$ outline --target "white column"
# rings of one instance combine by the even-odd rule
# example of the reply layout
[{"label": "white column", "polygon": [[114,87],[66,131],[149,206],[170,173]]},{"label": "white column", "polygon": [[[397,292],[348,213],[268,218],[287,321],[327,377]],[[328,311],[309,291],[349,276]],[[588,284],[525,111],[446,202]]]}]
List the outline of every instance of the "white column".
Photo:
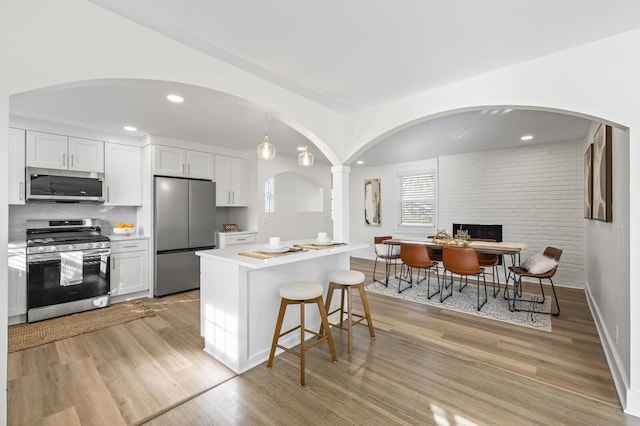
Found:
[{"label": "white column", "polygon": [[346,242],[350,241],[349,211],[350,201],[349,191],[350,167],[342,165],[331,167],[332,174],[333,224],[333,237],[334,241]]}]

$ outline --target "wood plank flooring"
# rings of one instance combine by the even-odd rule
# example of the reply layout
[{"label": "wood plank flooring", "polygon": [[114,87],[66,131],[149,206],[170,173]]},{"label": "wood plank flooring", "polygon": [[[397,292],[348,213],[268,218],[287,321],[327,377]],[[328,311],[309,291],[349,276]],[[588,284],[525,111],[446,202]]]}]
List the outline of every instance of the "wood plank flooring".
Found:
[{"label": "wood plank flooring", "polygon": [[[339,361],[333,365],[326,345],[322,344],[307,353],[306,387],[299,386],[299,358],[285,353],[276,358],[272,370],[263,364],[148,422],[149,425],[262,424],[344,424],[523,425],[621,425],[640,424],[640,419],[625,415],[622,411],[583,291],[564,288],[558,289],[562,314],[552,320],[553,332],[547,333],[374,294],[367,293],[376,329],[376,339],[371,341],[366,327],[356,327],[353,356],[348,357],[346,332],[333,331]],[[370,282],[374,262],[352,258],[352,268],[363,271]]]},{"label": "wood plank flooring", "polygon": [[145,300],[156,312],[157,316],[130,322],[8,355],[8,395],[7,408],[9,425],[121,425],[139,423],[177,405],[234,376],[234,373],[203,352],[203,341],[199,333],[199,291],[194,291],[162,298]]},{"label": "wood plank flooring", "polygon": [[[460,425],[511,424],[621,425],[640,424],[640,420],[623,414],[594,324],[582,290],[560,288],[561,316],[553,319],[553,333],[547,333],[374,294],[367,293],[376,329],[376,340],[370,339],[366,325],[355,328],[353,356],[347,356],[347,335],[342,330],[333,331],[339,362],[332,363],[325,342],[307,353],[307,386],[299,386],[299,358],[286,353],[277,357],[271,370],[265,363],[238,377],[201,351],[204,343],[199,335],[198,291],[146,301],[159,313],[156,318],[147,318],[9,355],[8,412],[10,425],[110,425],[143,423],[153,425],[268,424],[415,424]],[[371,281],[372,261],[352,258],[352,268],[363,271]],[[192,398],[214,381],[223,383]]]}]

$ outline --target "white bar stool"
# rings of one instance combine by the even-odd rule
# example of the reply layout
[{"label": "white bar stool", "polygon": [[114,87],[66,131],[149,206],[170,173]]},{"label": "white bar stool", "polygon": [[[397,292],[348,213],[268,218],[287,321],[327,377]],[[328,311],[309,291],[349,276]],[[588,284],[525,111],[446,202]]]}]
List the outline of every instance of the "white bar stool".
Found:
[{"label": "white bar stool", "polygon": [[[328,317],[337,312],[340,312],[340,319],[338,323],[330,323],[330,325],[348,332],[348,354],[352,356],[352,327],[366,320],[370,332],[371,338],[375,338],[375,334],[368,303],[364,287],[365,276],[362,272],[350,270],[331,271],[328,275],[329,286],[326,303],[326,309],[330,309],[333,293],[336,289],[341,291],[341,302],[340,307],[328,313]],[[364,310],[364,315],[352,313],[352,295],[351,290],[354,286],[358,289]],[[345,291],[347,295],[347,309],[345,312],[344,301]],[[347,323],[345,327],[344,323],[344,313],[347,312]],[[358,320],[354,322],[352,316],[358,317]]]},{"label": "white bar stool", "polygon": [[[325,306],[322,299],[323,285],[317,282],[305,281],[294,282],[280,288],[279,292],[282,298],[267,367],[271,369],[273,362],[276,348],[280,348],[301,358],[301,385],[305,386],[305,355],[306,351],[323,341],[327,339],[333,362],[337,361],[336,353],[329,327]],[[316,303],[319,310],[322,324],[318,333],[305,328],[305,315],[304,311],[306,303]],[[300,305],[300,325],[282,333],[281,330],[287,306],[292,304],[296,304]],[[280,338],[300,328],[300,351],[298,352],[277,343]],[[305,331],[315,335],[319,338],[309,345],[305,345]]]}]

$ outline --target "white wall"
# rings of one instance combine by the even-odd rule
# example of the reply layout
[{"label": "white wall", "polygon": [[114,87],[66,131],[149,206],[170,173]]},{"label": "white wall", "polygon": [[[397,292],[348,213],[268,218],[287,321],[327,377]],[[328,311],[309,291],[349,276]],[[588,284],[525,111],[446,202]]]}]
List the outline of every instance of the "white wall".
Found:
[{"label": "white wall", "polygon": [[[434,233],[435,228],[416,230],[399,230],[396,225],[398,221],[397,187],[396,176],[398,172],[407,171],[427,171],[437,169],[437,159],[426,159],[419,161],[372,167],[352,167],[350,177],[350,205],[349,203],[350,241],[355,242],[369,244],[370,249],[353,252],[355,256],[373,259],[375,256],[373,246],[374,237],[387,235],[400,236],[414,236],[425,237]],[[380,178],[380,196],[381,204],[380,208],[381,222],[380,226],[367,226],[364,221],[364,180],[374,178]]]},{"label": "white wall", "polygon": [[[607,222],[592,220],[585,220],[585,234],[586,250],[585,255],[587,296],[596,320],[611,367],[619,389],[624,393],[624,388],[629,386],[628,379],[631,367],[631,310],[638,309],[636,300],[631,299],[630,286],[629,227],[630,223],[629,208],[630,196],[627,183],[629,179],[630,168],[629,159],[629,131],[613,128],[612,138],[613,202],[612,206],[613,222]],[[591,136],[582,146],[583,153],[593,140]],[[592,126],[591,135],[597,130],[597,126]],[[616,327],[618,337],[616,342]]]},{"label": "white wall", "polygon": [[[251,181],[255,191],[255,195],[250,204],[255,207],[255,221],[259,227],[258,242],[266,242],[271,236],[278,236],[283,240],[299,239],[315,237],[318,232],[327,232],[331,235],[333,226],[330,209],[331,181],[331,172],[329,163],[317,162],[311,167],[300,167],[297,163],[297,157],[278,154],[274,160],[258,160],[256,166],[256,179]],[[267,179],[281,173],[295,173],[323,188],[324,198],[323,204],[324,212],[299,212],[293,207],[289,209],[283,209],[277,199],[278,195],[276,191],[276,211],[272,213],[265,213],[264,202],[264,184]]]},{"label": "white wall", "polygon": [[584,284],[583,191],[583,141],[569,141],[556,143],[522,146],[514,149],[490,151],[443,157],[439,158],[439,192],[438,227],[452,233],[452,223],[503,224],[503,240],[528,243],[529,249],[521,254],[522,260],[534,253],[541,252],[549,245],[564,250],[554,282],[559,285],[583,288]]}]

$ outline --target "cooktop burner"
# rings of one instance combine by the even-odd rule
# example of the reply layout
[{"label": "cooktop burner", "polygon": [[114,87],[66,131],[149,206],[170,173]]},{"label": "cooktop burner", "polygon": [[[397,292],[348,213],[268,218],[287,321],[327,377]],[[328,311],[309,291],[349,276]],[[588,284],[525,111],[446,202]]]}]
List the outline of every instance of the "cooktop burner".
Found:
[{"label": "cooktop burner", "polygon": [[101,234],[100,220],[96,219],[78,219],[74,220],[29,220],[26,222],[27,228],[27,247],[73,243],[102,242],[109,241],[108,237]]}]

